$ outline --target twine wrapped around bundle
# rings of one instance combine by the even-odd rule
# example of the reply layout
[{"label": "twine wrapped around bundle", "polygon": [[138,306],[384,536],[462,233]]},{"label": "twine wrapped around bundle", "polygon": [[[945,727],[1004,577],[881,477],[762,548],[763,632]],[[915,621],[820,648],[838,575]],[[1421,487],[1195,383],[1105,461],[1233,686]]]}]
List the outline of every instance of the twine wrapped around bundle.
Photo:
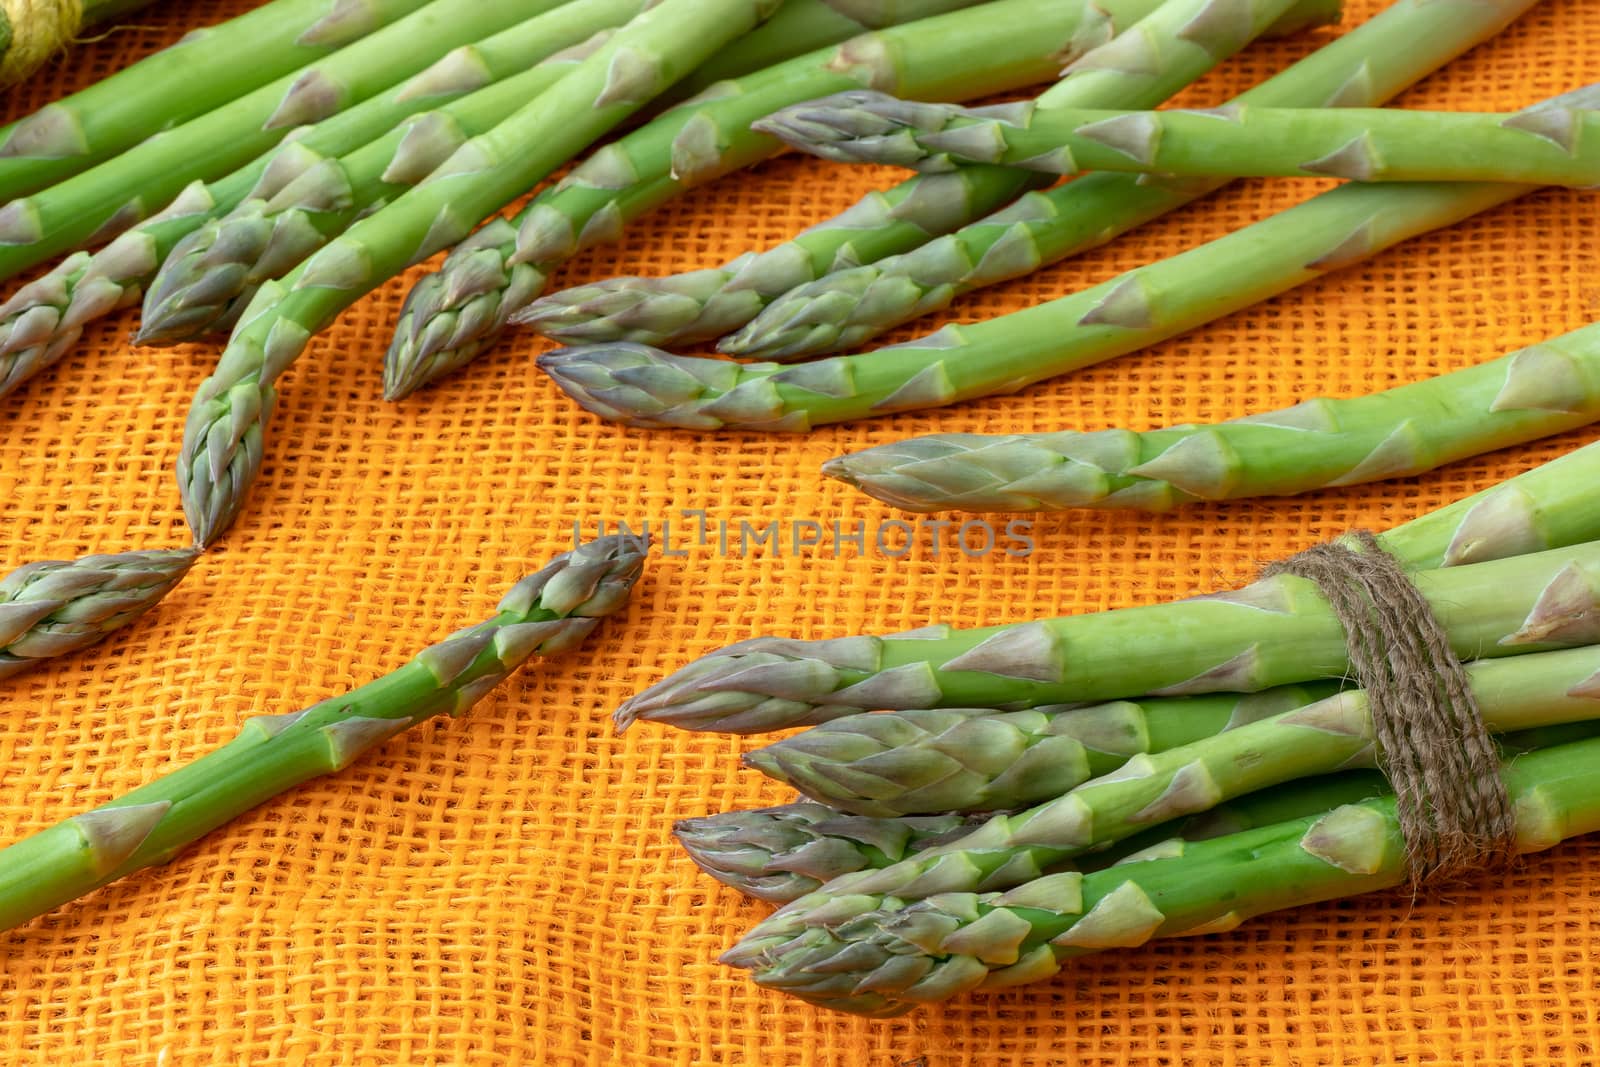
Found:
[{"label": "twine wrapped around bundle", "polygon": [[84,0],[0,0],[0,11],[6,24],[0,31],[5,37],[5,50],[0,62],[0,84],[11,85],[24,79],[56,52],[70,44],[84,23]]},{"label": "twine wrapped around bundle", "polygon": [[55,54],[76,42],[82,29],[147,4],[153,0],[0,0],[0,87],[13,85],[25,79]]},{"label": "twine wrapped around bundle", "polygon": [[1507,863],[1515,852],[1514,816],[1500,773],[1498,753],[1484,722],[1463,665],[1453,651],[1444,628],[1398,562],[1388,555],[1369,531],[1355,531],[1343,543],[1322,544],[1265,569],[1264,575],[1287,573],[1311,580],[1320,588],[1345,630],[1353,673],[1368,695],[1380,752],[1380,765],[1395,788],[1398,815],[1406,846],[1409,878],[1413,885],[1451,880],[1487,866]]}]

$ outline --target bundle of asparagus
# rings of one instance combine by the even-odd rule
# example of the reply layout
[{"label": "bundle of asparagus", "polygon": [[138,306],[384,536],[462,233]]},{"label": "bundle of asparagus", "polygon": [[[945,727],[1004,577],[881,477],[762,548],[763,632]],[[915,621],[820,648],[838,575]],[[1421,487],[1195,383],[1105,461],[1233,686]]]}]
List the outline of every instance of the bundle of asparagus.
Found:
[{"label": "bundle of asparagus", "polygon": [[[746,755],[746,763],[804,792],[803,804],[685,821],[677,834],[698,866],[753,896],[786,904],[723,957],[767,985],[835,1009],[884,1016],[977,989],[1048,978],[1071,956],[1172,935],[1223,932],[1264,911],[1401,884],[1410,874],[1398,802],[1374,771],[1401,757],[1375,716],[1376,694],[1338,687],[1350,668],[1343,625],[1317,584],[1282,572],[1239,589],[1170,604],[963,632],[937,626],[892,637],[745,641],[688,666],[618,709],[620,726],[639,719],[744,734],[811,724],[812,729]],[[1519,758],[1504,770],[1511,844],[1527,852],[1600,827],[1595,805],[1600,705],[1600,524],[1579,487],[1600,462],[1598,443],[1390,531],[1374,544],[1402,564],[1460,657],[1479,715]]]}]

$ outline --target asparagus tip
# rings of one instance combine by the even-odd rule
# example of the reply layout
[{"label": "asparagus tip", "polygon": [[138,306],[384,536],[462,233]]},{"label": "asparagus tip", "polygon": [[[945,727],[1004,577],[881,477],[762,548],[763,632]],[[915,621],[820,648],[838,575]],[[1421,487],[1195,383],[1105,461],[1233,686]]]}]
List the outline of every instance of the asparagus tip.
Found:
[{"label": "asparagus tip", "polygon": [[855,476],[849,461],[849,455],[830,458],[821,465],[821,473],[826,477],[842,482],[855,488],[861,488],[860,483]]}]

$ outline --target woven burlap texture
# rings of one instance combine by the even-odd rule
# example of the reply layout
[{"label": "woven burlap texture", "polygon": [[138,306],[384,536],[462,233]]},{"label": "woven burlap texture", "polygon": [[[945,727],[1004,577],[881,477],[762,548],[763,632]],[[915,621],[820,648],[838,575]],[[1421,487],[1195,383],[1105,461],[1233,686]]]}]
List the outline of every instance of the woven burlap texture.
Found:
[{"label": "woven burlap texture", "polygon": [[[464,719],[423,726],[337,777],[308,785],[212,835],[177,858],[0,938],[0,1063],[299,1064],[783,1065],[1584,1064],[1600,1042],[1595,994],[1600,866],[1584,840],[1436,900],[1386,894],[1255,921],[1234,933],[1091,957],[1042,985],[877,1023],[831,1015],[752,987],[714,958],[765,911],[702,877],[670,842],[673,819],[790,798],[735,762],[746,742],[642,726],[619,738],[607,716],[620,700],[690,658],[750,633],[819,637],[945,622],[969,626],[1166,599],[1209,589],[1353,526],[1381,529],[1592,439],[1584,432],[1399,483],[1151,517],[1092,513],[1040,518],[1031,557],[912,554],[721,552],[674,531],[682,557],[656,559],[631,608],[568,658],[533,665]],[[263,474],[243,520],[153,616],[86,654],[8,684],[0,743],[0,839],[12,840],[142,783],[228,738],[246,715],[294,710],[396,667],[418,648],[486,614],[509,583],[601,520],[658,521],[702,508],[713,523],[903,519],[815,473],[829,455],[915,433],[1152,426],[1241,415],[1314,395],[1352,396],[1471,364],[1600,318],[1600,202],[1592,192],[1542,192],[1144,353],[1004,398],[799,437],[626,432],[578,412],[532,365],[543,343],[522,334],[445,385],[398,406],[380,401],[380,361],[407,282],[391,283],[344,316],[285,380]],[[214,358],[214,349],[131,350],[127,314],[95,326],[79,350],[7,403],[0,417],[0,564],[186,543],[171,471],[189,397]],[[560,273],[557,283],[704,267],[783,238],[896,176],[786,157],[686,198]],[[1510,30],[1404,96],[1405,106],[1509,110],[1591,79],[1600,62],[1600,3],[1548,0]],[[1247,182],[1078,260],[960,302],[954,317],[987,317],[1066,293],[1237,228],[1309,196],[1325,182]],[[209,22],[245,11],[245,0],[175,0],[138,13],[139,26],[77,49],[3,102],[17,117]],[[1311,50],[1327,33],[1255,47],[1181,98],[1213,105]],[[1380,9],[1381,0],[1350,0],[1347,26]]]}]

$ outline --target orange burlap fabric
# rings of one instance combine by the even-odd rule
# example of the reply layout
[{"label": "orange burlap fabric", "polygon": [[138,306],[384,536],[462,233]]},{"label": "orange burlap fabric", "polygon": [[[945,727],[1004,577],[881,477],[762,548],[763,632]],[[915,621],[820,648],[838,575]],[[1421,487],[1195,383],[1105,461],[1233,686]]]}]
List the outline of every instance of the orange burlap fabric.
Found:
[{"label": "orange burlap fabric", "polygon": [[[1151,517],[1085,514],[1041,519],[1033,557],[728,554],[692,545],[686,558],[657,559],[633,606],[574,655],[528,669],[463,720],[425,725],[336,778],[309,785],[214,834],[178,858],[0,938],[0,1063],[301,1064],[781,1065],[1586,1064],[1598,1046],[1595,843],[1582,840],[1439,900],[1382,895],[1254,921],[1235,933],[1100,955],[1035,988],[975,998],[888,1023],[842,1018],[754,988],[714,957],[765,911],[697,874],[668,837],[673,818],[789,799],[735,761],[744,742],[644,726],[618,738],[606,716],[621,699],[693,656],[753,632],[815,637],[1098,609],[1196,593],[1354,526],[1383,528],[1594,438],[1590,431],[1395,484]],[[660,519],[696,507],[719,519],[889,520],[895,513],[815,474],[831,454],[910,433],[1152,425],[1241,415],[1318,393],[1351,396],[1473,363],[1600,318],[1600,202],[1592,192],[1544,192],[1148,352],[1010,397],[798,438],[625,432],[580,413],[532,367],[542,342],[520,335],[445,386],[399,406],[380,401],[380,359],[406,285],[397,281],[358,305],[285,380],[263,475],[246,516],[153,616],[93,651],[7,685],[0,742],[0,839],[12,840],[139,784],[225,740],[251,714],[293,710],[387,671],[448,631],[484,616],[515,577],[570,543],[572,521]],[[171,469],[188,399],[215,355],[209,347],[132,351],[126,315],[93,328],[80,349],[0,411],[0,564],[184,543]],[[786,158],[686,198],[560,274],[559,283],[712,265],[825,217],[895,175]],[[1509,110],[1591,79],[1600,67],[1600,3],[1548,0],[1518,25],[1405,96],[1405,105]],[[959,317],[990,316],[1053,297],[1247,224],[1312,194],[1315,182],[1248,182],[1095,253],[961,303]],[[2,102],[14,118],[249,2],[176,0],[139,13],[141,25],[80,48]],[[1314,47],[1317,35],[1253,48],[1182,99],[1214,104]],[[1381,8],[1380,0],[1349,0],[1350,24]]]}]

